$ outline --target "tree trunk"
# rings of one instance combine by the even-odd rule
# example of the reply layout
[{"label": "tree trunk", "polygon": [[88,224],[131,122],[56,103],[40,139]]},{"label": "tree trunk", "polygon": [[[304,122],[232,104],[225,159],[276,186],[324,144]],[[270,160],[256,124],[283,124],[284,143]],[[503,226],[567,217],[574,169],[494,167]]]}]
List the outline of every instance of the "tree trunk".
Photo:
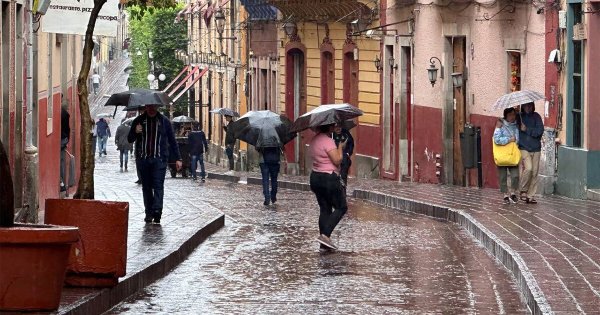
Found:
[{"label": "tree trunk", "polygon": [[81,135],[80,154],[81,158],[80,165],[80,177],[77,191],[73,198],[80,199],[94,199],[94,170],[95,164],[94,155],[91,148],[92,142],[92,136],[91,131],[93,125],[88,100],[88,88],[87,83],[91,65],[91,61],[94,45],[92,38],[97,18],[101,9],[107,0],[94,0],[94,6],[91,12],[86,32],[83,53],[83,61],[77,82],[81,121]]},{"label": "tree trunk", "polygon": [[13,184],[8,156],[1,140],[0,141],[0,227],[9,227],[14,225],[14,197]]}]

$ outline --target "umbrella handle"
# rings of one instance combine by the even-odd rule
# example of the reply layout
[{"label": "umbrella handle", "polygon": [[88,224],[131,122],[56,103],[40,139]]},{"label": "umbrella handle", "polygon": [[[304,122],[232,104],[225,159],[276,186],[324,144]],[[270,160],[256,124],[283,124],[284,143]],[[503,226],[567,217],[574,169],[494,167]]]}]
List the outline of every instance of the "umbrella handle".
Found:
[{"label": "umbrella handle", "polygon": [[112,117],[114,118],[116,115],[117,110],[118,106],[115,106],[115,109]]}]

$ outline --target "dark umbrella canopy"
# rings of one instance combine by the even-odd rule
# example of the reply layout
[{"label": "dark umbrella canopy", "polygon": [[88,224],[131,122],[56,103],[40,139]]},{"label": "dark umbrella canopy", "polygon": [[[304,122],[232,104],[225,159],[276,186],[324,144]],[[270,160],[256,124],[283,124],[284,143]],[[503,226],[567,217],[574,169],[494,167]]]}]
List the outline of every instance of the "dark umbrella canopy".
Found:
[{"label": "dark umbrella canopy", "polygon": [[212,113],[219,114],[224,116],[239,117],[240,117],[239,113],[227,108],[219,108],[209,111]]},{"label": "dark umbrella canopy", "polygon": [[231,123],[228,127],[232,131],[235,138],[241,140],[257,147],[280,147],[287,143],[296,137],[296,133],[289,131],[292,124],[290,120],[286,117],[267,110],[263,111],[250,111],[236,121]]},{"label": "dark umbrella canopy", "polygon": [[180,116],[173,118],[172,122],[183,123],[192,123],[197,121],[194,119],[184,115],[183,115],[181,116]]},{"label": "dark umbrella canopy", "polygon": [[331,104],[329,105],[322,105],[300,116],[293,124],[291,130],[294,131],[301,131],[310,128],[334,124],[339,124],[345,121],[350,120],[356,117],[363,115],[363,112],[359,109],[349,104]]},{"label": "dark umbrella canopy", "polygon": [[341,123],[341,125],[342,129],[349,130],[350,130],[358,125],[356,123],[353,118],[349,120],[346,120]]},{"label": "dark umbrella canopy", "polygon": [[126,106],[125,110],[130,111],[139,109],[148,105],[166,106],[170,104],[171,100],[165,92],[146,89],[133,89],[131,90],[113,94],[106,102],[105,106]]}]

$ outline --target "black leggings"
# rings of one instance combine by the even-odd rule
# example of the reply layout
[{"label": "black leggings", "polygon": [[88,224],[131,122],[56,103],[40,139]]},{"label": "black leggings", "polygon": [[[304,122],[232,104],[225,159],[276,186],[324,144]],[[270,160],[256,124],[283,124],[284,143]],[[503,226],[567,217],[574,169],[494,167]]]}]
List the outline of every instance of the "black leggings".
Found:
[{"label": "black leggings", "polygon": [[332,173],[332,174],[316,172],[313,171],[310,176],[310,184],[311,190],[316,196],[320,208],[319,225],[319,229],[320,233],[329,237],[346,212],[347,212],[346,191],[342,185],[339,175]]}]

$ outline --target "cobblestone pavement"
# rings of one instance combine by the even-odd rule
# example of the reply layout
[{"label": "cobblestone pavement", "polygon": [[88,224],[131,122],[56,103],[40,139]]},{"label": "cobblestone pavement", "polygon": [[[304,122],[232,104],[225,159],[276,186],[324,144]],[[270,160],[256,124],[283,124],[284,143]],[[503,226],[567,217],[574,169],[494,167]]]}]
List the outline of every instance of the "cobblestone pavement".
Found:
[{"label": "cobblestone pavement", "polygon": [[[530,277],[540,289],[552,312],[570,314],[600,314],[600,203],[593,201],[577,200],[556,196],[539,196],[537,205],[520,203],[516,205],[503,205],[502,196],[497,190],[408,183],[398,183],[382,180],[349,179],[349,195],[355,190],[368,191],[450,208],[465,212],[484,226],[499,240],[516,252],[528,268],[526,276]],[[300,183],[307,183],[306,176],[282,176],[283,180]],[[211,164],[210,171],[220,173],[225,171]],[[241,174],[243,176],[260,176],[254,173]]]},{"label": "cobblestone pavement", "polygon": [[[111,310],[109,314],[173,313],[182,314],[252,314],[271,313],[290,314],[307,313],[311,314],[420,313],[444,313],[453,314],[476,313],[516,314],[527,312],[514,281],[503,267],[492,258],[456,225],[438,221],[419,215],[376,206],[352,199],[348,213],[331,237],[339,243],[340,250],[335,252],[320,251],[318,245],[314,240],[317,235],[317,205],[312,193],[283,190],[278,196],[278,203],[269,207],[263,207],[260,187],[210,180],[203,184],[198,184],[190,194],[227,214],[226,228],[211,237],[192,254],[188,260],[164,278],[137,295]],[[179,179],[183,184],[188,180]]]}]

